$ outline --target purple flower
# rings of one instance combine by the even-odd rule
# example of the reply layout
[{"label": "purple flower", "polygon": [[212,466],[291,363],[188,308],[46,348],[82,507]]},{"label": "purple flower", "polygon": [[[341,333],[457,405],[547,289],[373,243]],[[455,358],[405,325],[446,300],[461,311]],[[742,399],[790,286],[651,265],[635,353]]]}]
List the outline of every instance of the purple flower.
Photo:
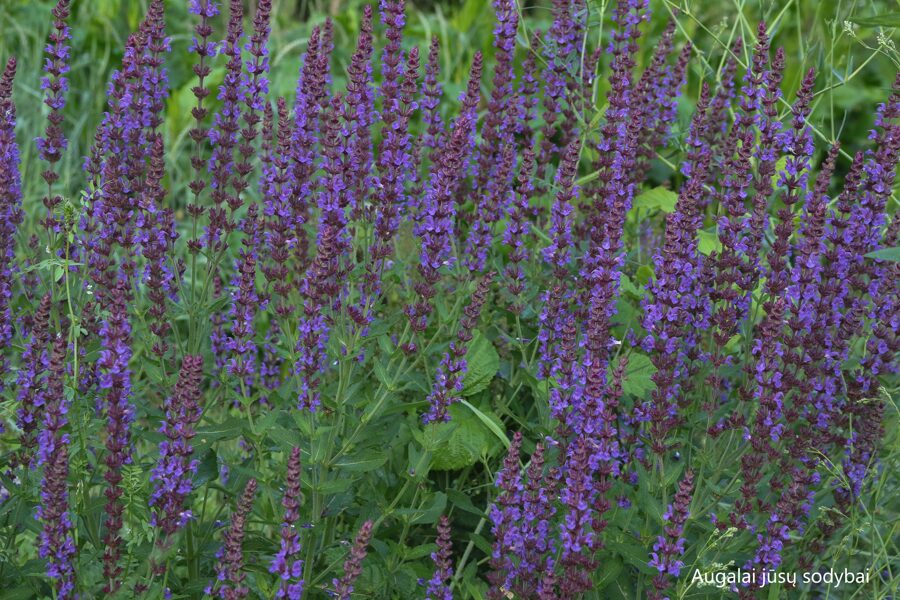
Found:
[{"label": "purple flower", "polygon": [[55,170],[55,166],[68,146],[67,140],[61,126],[64,119],[62,112],[65,105],[65,97],[70,85],[66,76],[70,69],[70,48],[67,44],[71,36],[69,27],[65,24],[70,12],[69,0],[59,0],[51,12],[54,18],[53,27],[44,50],[47,56],[44,65],[45,76],[41,80],[41,89],[44,93],[44,104],[50,109],[47,128],[43,137],[36,138],[35,143],[41,159],[48,163],[48,168],[41,174],[47,185],[47,196],[42,200],[49,213],[43,222],[48,231],[56,231],[59,225],[52,213],[55,208],[62,202],[62,198],[53,194],[53,184],[59,179],[59,175]]},{"label": "purple flower", "polygon": [[[0,347],[9,347],[14,334],[13,319],[10,304],[13,297],[13,284],[16,271],[16,246],[18,229],[23,221],[21,179],[19,170],[20,156],[15,134],[16,112],[12,96],[13,83],[17,64],[15,58],[9,58],[0,77]],[[6,356],[0,356],[0,371],[7,372],[9,364]],[[0,377],[0,391],[4,391],[5,383]],[[40,353],[46,345],[45,341],[36,351]],[[30,425],[29,436],[34,430],[34,426]],[[25,377],[35,377],[33,372]],[[23,410],[27,406],[23,402]],[[25,423],[20,422],[20,427]]]},{"label": "purple flower", "polygon": [[231,356],[226,363],[226,371],[237,379],[241,397],[248,398],[256,380],[257,361],[254,334],[254,317],[265,304],[256,290],[257,250],[261,246],[260,225],[256,204],[251,204],[244,219],[242,228],[244,235],[236,264],[231,294],[232,300],[229,315],[231,322],[231,331],[225,346]]},{"label": "purple flower", "polygon": [[554,287],[546,291],[543,298],[544,304],[540,317],[541,326],[538,334],[540,361],[538,376],[543,377],[553,376],[559,366],[558,345],[554,343],[552,333],[563,329],[570,294],[563,288],[568,277],[574,244],[572,237],[572,214],[579,191],[574,179],[577,173],[578,160],[580,148],[578,143],[573,143],[566,151],[555,179],[557,190],[552,207],[549,226],[551,241],[550,245],[542,250],[544,260],[552,270],[555,281]]},{"label": "purple flower", "polygon": [[521,471],[519,459],[523,435],[518,430],[513,436],[502,468],[495,477],[495,485],[500,491],[489,512],[494,540],[491,564],[492,571],[489,578],[495,588],[503,587],[509,589],[517,571],[514,560],[521,545],[519,526],[522,517],[523,487],[521,481]]},{"label": "purple flower", "polygon": [[524,308],[524,294],[526,286],[525,274],[521,264],[528,260],[530,251],[526,243],[530,238],[530,228],[531,200],[534,193],[533,181],[535,156],[532,148],[525,148],[517,180],[517,185],[514,196],[507,209],[508,224],[503,236],[503,241],[510,249],[507,265],[504,272],[507,283],[507,289],[512,301],[511,310],[520,315]]},{"label": "purple flower", "polygon": [[463,388],[463,381],[467,368],[466,360],[467,344],[473,339],[473,330],[477,325],[484,304],[490,292],[493,274],[489,273],[479,281],[477,287],[464,311],[464,315],[460,321],[456,340],[452,341],[448,350],[444,355],[438,368],[432,390],[427,399],[430,406],[428,411],[422,418],[424,423],[450,421],[449,407],[459,400],[459,395]]},{"label": "purple flower", "polygon": [[134,417],[134,407],[131,401],[131,373],[129,366],[131,355],[131,327],[129,322],[124,285],[120,285],[112,293],[109,315],[100,329],[101,349],[98,365],[100,374],[99,388],[105,391],[105,410],[107,418],[106,457],[106,469],[104,476],[108,486],[105,493],[106,503],[104,566],[105,593],[114,593],[122,583],[118,580],[122,570],[119,560],[121,556],[121,539],[119,535],[123,522],[123,507],[119,500],[124,491],[121,486],[123,465],[131,463],[131,442],[130,427]]},{"label": "purple flower", "polygon": [[64,389],[66,342],[64,336],[57,336],[52,347],[44,396],[46,400],[44,407],[43,428],[39,436],[38,465],[43,467],[40,497],[41,501],[36,512],[36,518],[43,522],[40,537],[39,556],[46,561],[46,572],[54,584],[57,599],[75,599],[75,577],[74,560],[77,553],[73,536],[74,527],[70,517],[67,480],[69,473],[68,455],[69,435],[64,431],[68,423],[67,416],[69,405]]},{"label": "purple flower", "polygon": [[140,202],[140,209],[135,224],[138,231],[135,239],[141,244],[142,254],[146,262],[143,278],[151,304],[149,312],[151,319],[149,327],[157,339],[153,346],[154,353],[162,358],[169,349],[167,338],[171,328],[168,318],[167,301],[177,301],[176,279],[181,273],[176,273],[168,263],[169,253],[178,237],[173,211],[162,207],[166,192],[162,184],[164,173],[164,152],[162,135],[157,135],[153,144],[147,178],[144,188],[145,192]]},{"label": "purple flower", "polygon": [[[351,186],[349,202],[354,217],[365,215],[369,212],[366,206],[369,190],[375,183],[376,178],[371,174],[374,158],[371,126],[377,116],[375,109],[375,94],[372,82],[372,64],[373,46],[372,23],[373,15],[371,5],[365,5],[357,45],[347,69],[348,75],[346,94],[346,106],[343,116],[350,138],[347,143],[349,154],[347,174],[352,183],[347,183]],[[393,133],[385,130],[386,134]]]},{"label": "purple flower", "polygon": [[365,558],[367,554],[367,548],[371,539],[373,526],[373,521],[366,521],[362,525],[350,550],[349,556],[344,563],[344,574],[340,579],[335,578],[332,582],[335,588],[333,594],[337,600],[350,600],[356,580],[362,572],[362,562]]},{"label": "purple flower", "polygon": [[[702,221],[699,206],[710,158],[710,153],[699,151],[696,164],[691,169],[691,176],[682,188],[674,210],[666,219],[665,245],[653,259],[657,265],[655,280],[647,284],[650,295],[643,300],[645,337],[641,345],[649,354],[657,370],[652,377],[656,387],[652,393],[652,403],[648,414],[640,416],[650,421],[651,446],[655,453],[664,453],[667,447],[666,436],[679,419],[677,410],[681,392],[679,382],[692,346],[699,336],[698,332],[708,328],[709,306],[701,285],[702,261],[698,250],[697,233]],[[691,127],[691,138],[700,139],[708,126],[707,113],[709,98],[708,89],[705,85]]]},{"label": "purple flower", "polygon": [[167,438],[159,443],[160,458],[151,473],[150,480],[155,483],[149,504],[153,510],[151,524],[159,528],[165,536],[170,536],[183,527],[193,515],[185,507],[185,502],[192,490],[192,479],[198,468],[198,461],[194,459],[191,441],[195,434],[194,428],[199,421],[201,412],[199,402],[201,395],[200,385],[203,373],[203,359],[199,356],[186,355],[183,360],[177,383],[172,393],[165,401],[165,419],[159,431]]},{"label": "purple flower", "polygon": [[515,156],[513,147],[510,143],[504,149],[495,168],[491,161],[492,169],[495,169],[494,178],[485,198],[477,204],[476,217],[469,231],[465,252],[465,264],[470,271],[475,272],[483,271],[487,265],[488,254],[493,242],[495,224],[505,215],[512,200],[513,192],[511,184],[512,173],[514,169]]},{"label": "purple flower", "polygon": [[279,576],[280,584],[275,598],[291,600],[300,600],[304,590],[303,569],[304,562],[300,557],[301,550],[299,536],[296,529],[299,524],[299,512],[301,496],[301,477],[302,471],[300,459],[300,448],[294,447],[290,455],[287,467],[286,485],[282,503],[284,510],[284,518],[282,523],[280,539],[280,548],[270,564],[269,571]]},{"label": "purple flower", "polygon": [[463,112],[454,123],[453,131],[438,154],[440,159],[432,171],[421,212],[415,217],[414,233],[421,242],[420,258],[418,272],[420,279],[414,286],[420,300],[414,304],[407,305],[405,310],[414,332],[422,332],[426,329],[429,316],[432,310],[431,301],[437,292],[435,286],[441,279],[440,269],[445,266],[452,267],[455,261],[452,250],[456,208],[453,195],[459,180],[463,176],[465,165],[471,146],[468,141],[475,124]]},{"label": "purple flower", "polygon": [[[207,187],[205,168],[207,163],[202,154],[202,144],[208,137],[208,131],[204,124],[209,111],[203,104],[210,91],[206,85],[206,79],[212,71],[208,61],[217,55],[217,44],[209,40],[213,32],[210,22],[219,12],[216,2],[209,0],[190,0],[189,11],[201,18],[194,28],[194,34],[189,51],[195,53],[198,58],[192,69],[198,80],[197,84],[191,88],[196,100],[196,106],[190,111],[196,122],[188,134],[194,143],[191,161],[194,177],[189,186],[194,196],[193,202],[188,204],[187,211],[193,222],[194,230],[196,230],[197,220],[205,211],[199,202],[200,193]],[[188,241],[188,247],[191,253],[199,252],[201,245],[199,240],[192,238]]]},{"label": "purple flower", "polygon": [[35,313],[29,339],[21,358],[21,367],[18,373],[16,383],[18,390],[17,398],[20,405],[17,415],[17,425],[22,432],[20,439],[21,448],[19,460],[22,464],[31,465],[33,459],[32,454],[36,441],[35,433],[39,426],[46,401],[44,396],[45,392],[43,383],[49,366],[50,338],[49,324],[51,301],[49,294],[45,294],[42,298],[38,309]]},{"label": "purple flower", "polygon": [[223,535],[223,544],[217,554],[216,575],[216,580],[208,586],[205,593],[224,600],[239,600],[248,596],[250,589],[245,584],[243,545],[246,529],[246,522],[252,508],[253,501],[257,486],[256,479],[249,479],[233,513],[230,525]]},{"label": "purple flower", "polygon": [[[498,474],[496,484],[501,491],[489,513],[493,526],[492,531],[495,537],[491,561],[492,571],[488,577],[493,586],[489,597],[501,599],[500,589],[506,589],[522,597],[532,597],[543,588],[549,585],[541,580],[547,569],[552,570],[552,557],[555,546],[552,520],[556,510],[554,502],[558,480],[554,473],[544,474],[544,446],[538,443],[526,470],[524,485],[520,479],[519,455],[522,440],[520,432],[516,432],[511,443],[503,468]],[[546,592],[553,592],[550,584]]]},{"label": "purple flower", "polygon": [[434,573],[428,584],[426,595],[426,600],[452,600],[453,596],[451,590],[450,583],[453,573],[451,528],[449,520],[445,515],[441,515],[437,526],[438,536],[436,542],[438,550],[430,555],[435,565]]},{"label": "purple flower", "polygon": [[658,148],[667,142],[671,123],[676,122],[677,112],[677,100],[684,82],[686,69],[692,48],[691,42],[686,44],[679,55],[674,67],[665,65],[668,54],[672,51],[675,28],[675,22],[670,22],[657,46],[652,60],[635,86],[634,99],[638,116],[642,123],[638,141],[639,155],[636,167],[632,175],[634,182],[640,182],[644,180]]},{"label": "purple flower", "polygon": [[663,516],[664,522],[664,535],[658,536],[657,540],[654,545],[649,566],[657,569],[658,575],[653,579],[654,589],[649,596],[655,600],[662,600],[666,591],[670,585],[670,578],[678,578],[684,566],[682,559],[685,549],[684,526],[690,514],[690,506],[694,488],[693,471],[687,471],[679,484],[673,503],[669,505]]},{"label": "purple flower", "polygon": [[328,108],[323,114],[323,120],[326,124],[326,134],[323,141],[323,173],[318,204],[322,208],[319,220],[317,252],[299,289],[304,299],[303,309],[304,315],[300,322],[296,349],[298,356],[294,370],[300,377],[301,388],[298,394],[299,408],[314,411],[320,406],[319,378],[325,369],[327,354],[326,350],[331,326],[328,312],[340,308],[344,286],[341,268],[342,258],[349,248],[349,236],[345,229],[346,225],[345,201],[347,189],[344,178],[343,156],[340,132],[339,109],[342,100],[339,95],[332,99]]},{"label": "purple flower", "polygon": [[591,555],[599,546],[599,540],[592,530],[591,521],[592,506],[596,495],[592,483],[592,461],[589,446],[591,442],[583,436],[578,436],[568,448],[563,469],[564,484],[561,491],[560,500],[565,510],[560,530],[560,565],[563,570],[563,579],[559,586],[564,597],[574,597],[591,587],[591,574],[597,564]]},{"label": "purple flower", "polygon": [[511,176],[511,167],[507,166],[504,155],[505,149],[512,144],[514,128],[507,116],[509,108],[515,105],[510,101],[513,92],[514,58],[519,15],[515,2],[508,0],[492,0],[497,22],[494,29],[495,65],[493,73],[491,94],[481,131],[482,140],[477,152],[478,174],[475,184],[475,190],[483,195],[494,196],[502,193]]},{"label": "purple flower", "polygon": [[221,51],[228,59],[224,81],[219,89],[218,97],[222,104],[214,117],[215,125],[209,132],[208,137],[213,150],[208,163],[208,169],[211,175],[212,198],[216,206],[209,208],[209,223],[206,234],[206,244],[209,249],[219,251],[222,247],[221,235],[229,232],[233,226],[223,205],[226,204],[232,213],[242,205],[240,195],[242,180],[239,172],[236,176],[234,150],[238,142],[242,112],[241,105],[246,102],[247,90],[242,76],[243,64],[241,53],[243,33],[243,1],[231,0],[227,35]]},{"label": "purple flower", "polygon": [[633,187],[630,182],[634,166],[638,133],[642,125],[640,113],[634,109],[632,72],[634,68],[638,40],[641,34],[639,28],[641,22],[649,19],[648,0],[623,0],[617,4],[614,14],[615,27],[607,52],[612,54],[609,79],[610,89],[607,96],[609,105],[605,113],[605,122],[601,129],[594,168],[598,173],[598,178],[589,195],[595,198],[592,211],[587,216],[590,237],[598,243],[607,238],[617,248],[624,216],[630,208]]},{"label": "purple flower", "polygon": [[422,97],[421,103],[424,122],[427,126],[423,143],[423,147],[433,152],[441,146],[444,127],[440,111],[440,105],[443,94],[443,88],[438,79],[440,72],[439,60],[440,42],[435,35],[431,40],[421,93]]},{"label": "purple flower", "polygon": [[516,136],[521,140],[525,140],[528,147],[532,146],[534,133],[532,123],[537,117],[537,108],[539,100],[539,88],[537,59],[538,55],[537,48],[541,46],[542,34],[541,30],[535,30],[530,38],[529,49],[523,61],[522,72],[515,94],[515,117],[513,121]]},{"label": "purple flower", "polygon": [[290,205],[292,217],[291,221],[295,232],[297,243],[295,252],[303,267],[308,261],[308,244],[305,232],[300,225],[308,220],[309,203],[307,199],[313,196],[314,182],[311,177],[315,171],[315,159],[319,137],[319,114],[322,107],[320,101],[325,92],[326,76],[320,56],[321,27],[313,27],[309,40],[307,51],[304,56],[297,88],[294,109],[294,123],[291,143],[292,179],[290,184],[293,193]]}]

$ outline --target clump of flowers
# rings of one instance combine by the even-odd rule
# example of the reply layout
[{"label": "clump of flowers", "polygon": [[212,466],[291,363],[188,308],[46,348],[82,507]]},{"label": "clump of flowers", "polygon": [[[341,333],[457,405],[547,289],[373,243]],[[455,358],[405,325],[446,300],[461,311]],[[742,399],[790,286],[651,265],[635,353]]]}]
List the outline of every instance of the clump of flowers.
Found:
[{"label": "clump of flowers", "polygon": [[[386,0],[338,20],[310,18],[285,43],[283,14],[271,0],[186,3],[192,36],[177,35],[163,0],[151,0],[117,53],[101,114],[73,115],[72,89],[94,65],[76,19],[86,10],[58,0],[52,10],[44,64],[23,66],[34,53],[3,58],[0,94],[0,529],[8,537],[0,567],[5,590],[35,597],[189,597],[305,599],[406,597],[562,600],[644,595],[659,600],[692,594],[685,566],[714,567],[722,554],[747,573],[804,570],[870,557],[872,574],[890,566],[877,550],[844,558],[842,537],[864,546],[858,514],[877,520],[889,481],[882,460],[898,370],[897,164],[900,159],[900,75],[870,121],[854,110],[854,128],[872,129],[866,139],[824,140],[819,97],[832,92],[810,68],[797,75],[765,23],[712,54],[682,37],[681,14],[655,27],[648,0],[620,0],[608,11],[592,0],[553,0],[544,31],[512,0],[493,0],[492,50],[483,52],[437,36],[402,0]],[[36,88],[44,123],[22,117]],[[741,598],[758,598],[766,586],[754,581],[735,587]],[[280,81],[290,60],[299,63],[298,81]],[[84,122],[93,127],[90,147],[82,148]]]}]

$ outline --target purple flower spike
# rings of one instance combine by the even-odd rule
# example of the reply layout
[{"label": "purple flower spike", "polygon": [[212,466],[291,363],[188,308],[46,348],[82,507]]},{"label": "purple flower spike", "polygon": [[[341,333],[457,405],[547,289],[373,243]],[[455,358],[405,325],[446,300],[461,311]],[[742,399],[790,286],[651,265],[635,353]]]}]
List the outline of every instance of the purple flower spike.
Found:
[{"label": "purple flower spike", "polygon": [[480,280],[477,287],[464,311],[464,315],[460,321],[456,340],[452,341],[438,368],[432,390],[427,399],[430,406],[429,410],[423,417],[423,423],[450,421],[449,407],[460,399],[459,394],[463,388],[463,381],[467,368],[465,357],[468,343],[473,339],[473,332],[479,320],[483,306],[490,292],[493,274],[491,272]]},{"label": "purple flower spike", "polygon": [[371,539],[373,527],[373,521],[367,521],[361,526],[354,543],[350,550],[349,556],[344,563],[344,575],[339,579],[334,579],[333,584],[335,588],[333,595],[336,600],[351,600],[351,596],[353,591],[355,582],[362,572],[362,563],[367,554],[367,548]]},{"label": "purple flower spike", "polygon": [[249,596],[250,590],[245,581],[243,543],[246,532],[246,523],[251,511],[257,484],[256,479],[250,479],[245,488],[232,515],[231,524],[224,534],[223,545],[217,553],[216,576],[215,582],[206,588],[206,593],[214,597],[226,600],[240,600]]},{"label": "purple flower spike", "polygon": [[269,569],[271,573],[277,574],[280,580],[280,585],[275,597],[279,599],[298,600],[302,597],[304,588],[303,571],[304,561],[300,558],[301,552],[299,536],[297,529],[300,516],[299,512],[301,497],[301,479],[302,469],[300,459],[300,447],[293,448],[288,461],[286,483],[282,504],[284,508],[284,517],[281,528],[280,547],[278,552],[271,562]]},{"label": "purple flower spike", "polygon": [[463,175],[471,147],[469,139],[474,129],[474,122],[463,113],[456,120],[452,133],[439,153],[439,160],[432,172],[421,212],[417,216],[413,231],[421,243],[420,260],[418,271],[420,279],[414,285],[419,301],[406,307],[406,314],[410,320],[412,331],[420,333],[426,329],[432,306],[431,301],[437,293],[436,285],[440,280],[442,266],[452,267],[455,261],[452,249],[456,208],[454,194],[459,181]]},{"label": "purple flower spike", "polygon": [[665,522],[664,535],[658,537],[653,549],[649,565],[659,571],[653,581],[654,588],[649,597],[655,600],[663,600],[666,591],[671,583],[670,578],[677,578],[684,567],[683,557],[685,541],[684,535],[684,526],[690,514],[690,506],[693,494],[693,473],[688,470],[680,483],[673,502],[668,508],[663,516]]},{"label": "purple flower spike", "polygon": [[425,69],[425,75],[422,87],[422,101],[423,119],[427,127],[423,144],[424,148],[433,153],[441,145],[444,127],[439,108],[443,94],[443,88],[438,78],[440,74],[439,60],[440,42],[436,36],[431,39],[428,57]]},{"label": "purple flower spike", "polygon": [[257,370],[256,345],[254,338],[254,317],[265,304],[256,290],[257,258],[257,249],[261,246],[260,225],[256,205],[252,204],[248,209],[242,227],[244,236],[235,269],[235,274],[232,284],[232,301],[230,310],[231,330],[226,343],[226,349],[231,355],[226,364],[226,371],[237,380],[241,397],[248,397],[256,381]]},{"label": "purple flower spike", "polygon": [[75,577],[74,560],[77,552],[73,536],[73,526],[69,511],[68,488],[69,463],[68,458],[69,435],[64,431],[68,424],[67,415],[70,402],[65,398],[64,387],[66,345],[65,337],[57,336],[53,344],[44,394],[45,399],[43,423],[44,427],[39,437],[38,465],[43,467],[43,476],[41,484],[41,502],[36,511],[36,517],[43,523],[40,537],[39,556],[46,561],[46,571],[56,590],[56,597],[61,600],[75,599]]},{"label": "purple flower spike", "polygon": [[44,66],[45,75],[41,80],[41,88],[44,92],[44,103],[50,110],[48,117],[48,125],[44,136],[34,139],[41,159],[48,163],[48,168],[41,174],[47,185],[47,196],[42,200],[48,211],[44,224],[48,231],[56,231],[59,225],[52,213],[62,201],[62,197],[53,194],[53,184],[60,178],[54,167],[68,146],[68,142],[61,127],[64,119],[62,112],[65,105],[65,97],[70,85],[66,76],[70,69],[70,48],[67,44],[71,36],[66,20],[70,14],[69,0],[59,0],[51,12],[54,18],[53,27],[44,50],[47,55]]},{"label": "purple flower spike", "polygon": [[[654,452],[663,453],[668,448],[666,437],[678,421],[678,407],[681,401],[681,390],[677,376],[687,359],[686,354],[696,341],[697,332],[708,328],[709,305],[701,289],[702,260],[698,248],[697,233],[702,221],[699,209],[699,199],[703,194],[710,158],[709,152],[700,152],[691,170],[691,176],[682,189],[673,212],[667,216],[665,246],[656,253],[655,261],[658,266],[655,279],[648,284],[649,297],[644,299],[644,327],[648,333],[642,344],[644,350],[650,353],[657,371],[652,378],[657,387],[652,393],[652,404],[648,415],[640,417],[650,420],[651,445]],[[709,89],[705,85],[691,127],[691,138],[700,139],[708,126],[707,111],[709,99]]]},{"label": "purple flower spike", "polygon": [[526,287],[525,275],[522,265],[529,259],[530,251],[526,242],[531,238],[529,216],[532,212],[531,202],[534,192],[533,178],[535,165],[535,154],[531,148],[526,148],[523,153],[522,163],[519,170],[514,198],[509,205],[507,214],[508,224],[503,237],[503,243],[510,248],[509,261],[504,273],[511,302],[510,310],[519,315],[524,309],[524,294]]},{"label": "purple flower spike", "polygon": [[[217,55],[217,44],[209,40],[213,32],[210,22],[219,12],[216,2],[209,0],[190,0],[189,11],[201,18],[194,28],[194,36],[189,51],[195,53],[198,58],[192,69],[199,82],[191,89],[196,99],[196,105],[190,110],[195,122],[188,135],[194,143],[191,161],[194,177],[189,186],[193,194],[193,202],[188,204],[187,211],[196,226],[196,221],[204,212],[204,208],[199,202],[200,195],[207,186],[205,166],[207,162],[202,155],[202,146],[209,134],[205,122],[209,112],[208,108],[203,105],[210,92],[205,82],[211,71],[210,60]],[[201,240],[191,239],[187,242],[189,250],[193,253],[200,252]]]},{"label": "purple flower spike", "polygon": [[113,292],[111,297],[110,314],[102,326],[100,332],[102,348],[98,364],[100,373],[99,388],[105,391],[105,410],[107,418],[106,457],[106,469],[104,476],[108,486],[105,495],[107,500],[106,504],[104,565],[105,593],[113,593],[121,586],[119,578],[124,568],[119,564],[122,541],[119,534],[123,524],[123,507],[119,500],[124,491],[121,486],[123,465],[131,463],[131,440],[130,427],[134,417],[134,408],[131,401],[131,373],[129,366],[131,355],[131,328],[128,317],[124,285],[120,285]]},{"label": "purple flower spike", "polygon": [[155,485],[149,503],[153,511],[150,523],[160,529],[164,537],[170,536],[185,526],[192,515],[185,507],[185,502],[192,490],[192,480],[199,463],[193,456],[191,441],[195,434],[195,427],[199,421],[201,413],[199,402],[201,397],[200,387],[203,375],[203,359],[199,356],[184,356],[177,383],[172,393],[165,401],[165,419],[159,431],[167,438],[159,444],[160,457],[150,476]]},{"label": "purple flower spike", "polygon": [[[15,58],[9,58],[0,77],[0,346],[5,348],[9,346],[13,336],[13,322],[10,304],[14,279],[17,236],[18,229],[24,218],[22,207],[21,177],[19,172],[20,156],[15,134],[16,112],[12,96],[13,81],[15,77],[17,64]],[[3,355],[0,359],[0,371],[7,372],[9,360]],[[4,387],[4,382],[0,378],[0,392]],[[44,343],[36,352],[43,353]],[[35,431],[33,425],[28,433]]]},{"label": "purple flower spike", "polygon": [[29,339],[21,358],[22,364],[16,382],[20,407],[17,414],[17,424],[22,433],[20,439],[21,448],[18,461],[25,465],[31,465],[33,460],[32,454],[37,441],[35,435],[42,418],[42,413],[45,402],[43,384],[44,377],[49,366],[50,338],[49,323],[51,302],[50,295],[46,294],[42,299],[34,317]]},{"label": "purple flower spike", "polygon": [[438,536],[436,542],[438,550],[430,555],[435,566],[434,574],[427,584],[426,600],[453,600],[450,584],[453,573],[451,528],[449,519],[445,515],[441,515],[437,526]]},{"label": "purple flower spike", "polygon": [[209,132],[208,137],[213,149],[208,168],[211,174],[212,198],[216,206],[209,208],[209,223],[206,234],[206,246],[212,250],[220,250],[223,244],[222,235],[230,232],[234,225],[227,215],[225,205],[234,213],[241,205],[240,191],[243,181],[239,171],[236,175],[234,150],[237,145],[242,113],[241,105],[246,101],[247,91],[242,74],[243,62],[241,55],[243,32],[243,1],[231,0],[227,35],[221,52],[228,57],[225,78],[219,89],[218,97],[223,102],[215,117],[215,125]]}]

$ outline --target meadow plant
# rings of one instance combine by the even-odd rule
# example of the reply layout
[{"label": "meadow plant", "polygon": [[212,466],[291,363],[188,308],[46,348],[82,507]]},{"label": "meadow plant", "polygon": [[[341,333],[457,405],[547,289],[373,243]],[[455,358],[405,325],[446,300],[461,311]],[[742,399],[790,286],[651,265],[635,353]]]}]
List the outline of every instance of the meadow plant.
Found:
[{"label": "meadow plant", "polygon": [[[861,146],[824,139],[813,115],[822,87],[811,68],[786,86],[789,59],[764,25],[729,43],[717,68],[644,0],[621,0],[608,8],[583,0],[553,2],[549,26],[539,31],[512,0],[494,0],[493,49],[476,53],[455,99],[439,35],[418,46],[404,0],[386,0],[360,10],[357,39],[349,43],[340,22],[316,22],[304,44],[296,85],[278,81],[271,39],[276,2],[190,0],[181,12],[192,19],[189,141],[173,140],[165,122],[173,100],[170,2],[154,0],[125,42],[106,89],[106,103],[79,179],[59,169],[69,148],[72,59],[84,53],[68,0],[59,0],[53,11],[40,87],[47,123],[17,124],[18,59],[7,55],[0,82],[0,542],[0,595],[19,598],[429,598],[718,598],[727,591],[698,587],[693,572],[852,569],[870,573],[860,594],[882,598],[897,585],[897,566],[877,504],[897,492],[883,438],[895,426],[900,314],[895,181],[900,150],[900,75],[873,113],[871,133]],[[754,576],[730,590],[744,599],[825,592],[809,583],[792,590]]]}]

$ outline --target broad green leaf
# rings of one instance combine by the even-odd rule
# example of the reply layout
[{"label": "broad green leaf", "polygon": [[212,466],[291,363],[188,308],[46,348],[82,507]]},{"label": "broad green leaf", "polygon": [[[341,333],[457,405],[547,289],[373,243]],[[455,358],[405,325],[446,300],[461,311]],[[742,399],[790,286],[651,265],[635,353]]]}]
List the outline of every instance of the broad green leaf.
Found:
[{"label": "broad green leaf", "polygon": [[388,374],[384,364],[381,360],[376,360],[374,363],[374,373],[377,380],[381,383],[389,390],[394,391],[395,386],[392,381],[392,378]]},{"label": "broad green leaf", "polygon": [[623,391],[628,394],[641,398],[645,398],[648,393],[656,387],[651,378],[656,371],[656,369],[647,356],[636,352],[631,352],[628,357],[628,363],[625,371],[623,384]]},{"label": "broad green leaf", "polygon": [[[445,440],[437,445],[432,461],[432,470],[457,470],[475,464],[481,457],[492,453],[499,445],[496,441],[497,435],[469,409],[455,403],[448,409],[452,420],[447,423],[441,423],[435,426],[438,435],[449,432]],[[489,416],[485,415],[488,420],[494,420]]]},{"label": "broad green leaf", "polygon": [[699,239],[698,248],[701,253],[705,255],[709,255],[714,251],[721,251],[721,243],[716,233],[704,231],[699,231]]},{"label": "broad green leaf", "polygon": [[609,541],[606,546],[607,550],[622,559],[628,564],[647,575],[652,575],[656,573],[656,570],[648,565],[651,558],[649,549],[646,548],[646,545],[638,541],[621,542],[617,541]]},{"label": "broad green leaf", "polygon": [[892,248],[883,248],[869,253],[864,256],[870,258],[895,262],[900,262],[900,247],[894,247]]},{"label": "broad green leaf", "polygon": [[280,426],[276,425],[262,429],[268,438],[277,443],[284,451],[289,452],[293,447],[302,445],[301,438],[298,431],[292,431]]},{"label": "broad green leaf", "polygon": [[463,388],[462,395],[471,396],[485,389],[498,371],[500,365],[499,356],[490,341],[481,332],[476,331],[473,338],[469,344],[465,358],[467,367],[466,373],[463,379]]},{"label": "broad green leaf", "polygon": [[613,558],[603,562],[604,567],[600,571],[600,575],[599,580],[595,581],[594,585],[594,589],[598,591],[604,589],[618,578],[624,567],[624,563],[619,558]]},{"label": "broad green leaf", "polygon": [[216,480],[219,476],[219,472],[217,455],[210,449],[203,456],[199,463],[194,480],[193,485],[197,488],[201,487],[208,482]]},{"label": "broad green leaf", "polygon": [[344,457],[335,463],[335,467],[354,472],[365,472],[375,470],[384,464],[387,460],[387,455],[385,451],[371,448],[351,456]]},{"label": "broad green leaf", "polygon": [[445,511],[447,503],[447,495],[442,492],[436,492],[430,505],[418,514],[412,521],[413,524],[432,524],[437,522],[440,517]]},{"label": "broad green leaf", "polygon": [[421,508],[407,508],[395,510],[398,516],[410,517],[410,524],[430,524],[435,523],[444,512],[447,502],[447,495],[442,492],[436,492],[428,506]]},{"label": "broad green leaf", "polygon": [[655,187],[638,195],[633,202],[633,207],[638,208],[643,208],[649,210],[659,210],[668,213],[674,210],[678,195],[674,192],[663,187]]},{"label": "broad green leaf", "polygon": [[648,265],[642,265],[636,270],[635,275],[635,280],[640,287],[646,286],[649,281],[653,278],[654,272],[652,268]]},{"label": "broad green leaf", "polygon": [[473,504],[469,495],[457,490],[448,488],[447,491],[448,497],[453,506],[461,510],[481,517],[485,516],[484,512]]},{"label": "broad green leaf", "polygon": [[643,290],[639,289],[634,283],[629,276],[622,274],[620,277],[620,291],[623,293],[627,293],[639,298],[643,297]]},{"label": "broad green leaf", "polygon": [[404,554],[405,556],[405,560],[411,561],[426,557],[437,550],[437,545],[434,543],[426,543],[413,548],[406,548]]},{"label": "broad green leaf", "polygon": [[337,477],[339,478],[326,481],[322,481],[313,486],[315,490],[324,495],[337,494],[349,490],[355,483],[354,479],[347,477]]},{"label": "broad green leaf", "polygon": [[491,430],[498,439],[508,448],[510,443],[502,428],[497,417],[493,415],[489,416],[481,411],[466,400],[462,400],[460,403],[470,409],[487,428]]}]

